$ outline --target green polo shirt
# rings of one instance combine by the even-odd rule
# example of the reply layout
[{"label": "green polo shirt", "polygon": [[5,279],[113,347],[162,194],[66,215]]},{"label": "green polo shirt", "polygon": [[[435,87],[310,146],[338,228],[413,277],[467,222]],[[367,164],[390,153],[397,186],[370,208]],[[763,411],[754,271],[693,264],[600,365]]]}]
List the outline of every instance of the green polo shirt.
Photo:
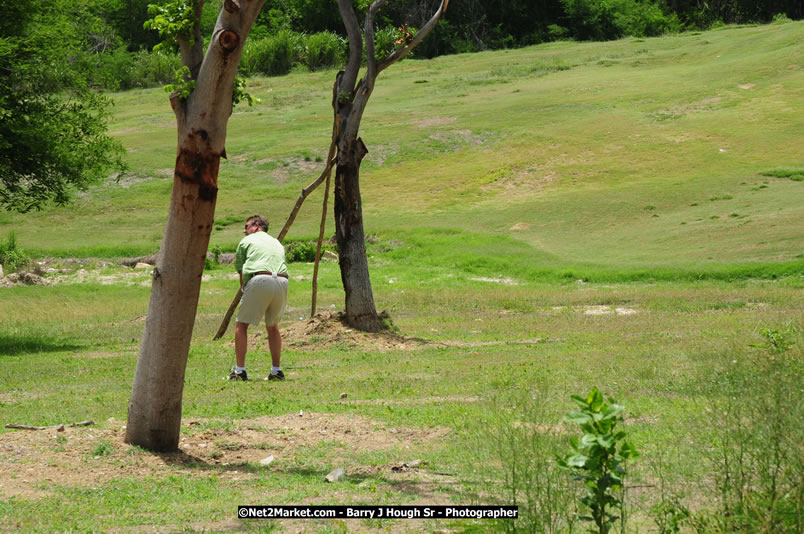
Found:
[{"label": "green polo shirt", "polygon": [[258,231],[243,238],[238,245],[236,252],[235,263],[236,271],[243,274],[243,284],[245,285],[255,272],[265,271],[288,275],[288,271],[285,261],[285,253],[283,245],[275,238],[262,231]]}]

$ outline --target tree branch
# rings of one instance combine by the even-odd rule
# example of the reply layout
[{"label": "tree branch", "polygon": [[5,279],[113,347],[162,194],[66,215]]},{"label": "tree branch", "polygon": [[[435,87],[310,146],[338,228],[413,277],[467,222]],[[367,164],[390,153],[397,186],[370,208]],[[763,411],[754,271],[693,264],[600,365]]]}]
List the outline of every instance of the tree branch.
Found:
[{"label": "tree branch", "polygon": [[442,0],[439,8],[425,25],[419,30],[410,43],[395,51],[385,59],[378,64],[378,73],[406,56],[411,51],[420,44],[423,39],[434,29],[447,9],[449,0]]},{"label": "tree branch", "polygon": [[362,57],[362,48],[363,42],[357,17],[352,6],[351,0],[338,0],[338,5],[341,16],[347,31],[349,42],[349,57],[339,90],[340,91],[346,90],[350,92],[354,90],[358,75]]},{"label": "tree branch", "polygon": [[367,14],[364,27],[367,61],[367,70],[365,78],[370,91],[373,90],[374,85],[377,75],[377,64],[374,37],[375,28],[374,27],[374,22],[378,9],[388,0],[375,0],[370,7]]},{"label": "tree branch", "polygon": [[192,80],[197,80],[198,76],[203,60],[203,42],[201,36],[201,32],[200,23],[205,0],[197,0],[194,5],[194,18],[195,22],[193,26],[192,44],[182,39],[178,39],[182,62],[183,65],[187,66],[190,71],[190,76]]}]

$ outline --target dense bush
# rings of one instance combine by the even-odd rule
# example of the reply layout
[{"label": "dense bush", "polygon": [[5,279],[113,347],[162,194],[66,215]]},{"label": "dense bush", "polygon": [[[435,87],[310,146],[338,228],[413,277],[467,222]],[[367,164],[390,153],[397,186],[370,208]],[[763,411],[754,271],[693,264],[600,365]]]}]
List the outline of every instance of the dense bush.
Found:
[{"label": "dense bush", "polygon": [[304,63],[312,70],[336,66],[345,62],[347,46],[347,41],[333,32],[326,31],[313,34],[305,37],[305,50]]},{"label": "dense bush", "polygon": [[259,40],[247,40],[241,57],[240,70],[245,75],[263,74],[268,75],[279,75],[288,73],[299,56],[302,48],[302,35],[288,30],[282,30],[276,34]]},{"label": "dense bush", "polygon": [[[316,246],[316,241],[289,241],[284,243],[285,248],[286,260],[288,263],[295,262],[312,262],[315,260]],[[322,247],[322,258],[325,251],[329,250],[336,253],[337,247],[329,244],[324,244]]]}]

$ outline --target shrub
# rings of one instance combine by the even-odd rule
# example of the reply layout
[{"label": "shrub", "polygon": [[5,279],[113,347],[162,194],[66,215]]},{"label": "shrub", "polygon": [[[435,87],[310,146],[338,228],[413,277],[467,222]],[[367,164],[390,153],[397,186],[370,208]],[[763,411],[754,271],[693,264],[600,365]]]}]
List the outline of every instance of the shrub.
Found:
[{"label": "shrub", "polygon": [[253,41],[247,40],[243,50],[240,66],[241,72],[246,75],[263,74],[273,76],[287,74],[291,69],[295,61],[302,55],[303,45],[303,36],[289,30],[282,30],[269,37]]},{"label": "shrub", "polygon": [[337,66],[345,61],[347,41],[336,34],[332,32],[319,32],[306,37],[304,63],[312,70],[323,68]]},{"label": "shrub", "polygon": [[153,87],[168,84],[174,81],[175,74],[182,66],[180,56],[176,53],[161,51],[150,52],[140,51],[134,54],[128,78],[121,80],[121,89],[127,89],[137,87]]},{"label": "shrub", "polygon": [[634,3],[622,16],[620,23],[627,35],[638,37],[646,37],[657,36],[669,33],[676,33],[681,31],[682,26],[676,14],[665,15],[660,8],[656,4],[648,3]]},{"label": "shrub", "polygon": [[96,63],[91,72],[92,81],[93,85],[107,90],[114,91],[131,87],[131,73],[134,60],[134,56],[131,52],[126,51],[124,47],[120,47],[111,52],[96,55]]},{"label": "shrub", "polygon": [[[623,481],[626,475],[625,465],[627,460],[637,458],[639,454],[631,444],[625,441],[625,432],[617,430],[617,424],[623,421],[621,414],[625,407],[610,399],[607,403],[598,388],[594,387],[587,397],[571,396],[581,410],[568,413],[565,420],[579,425],[584,434],[581,440],[571,439],[571,452],[559,460],[559,465],[569,470],[587,485],[587,493],[580,501],[589,509],[591,516],[581,518],[595,523],[593,531],[602,534],[608,533],[619,519],[625,532],[625,495]],[[616,510],[620,512],[620,516],[615,515]]]},{"label": "shrub", "polygon": [[27,265],[31,260],[30,256],[18,246],[15,233],[11,231],[8,235],[5,243],[0,243],[0,265],[3,265],[4,271],[9,272],[15,271]]},{"label": "shrub", "polygon": [[316,244],[310,241],[293,241],[285,243],[286,259],[287,263],[294,262],[311,262],[315,260]]}]

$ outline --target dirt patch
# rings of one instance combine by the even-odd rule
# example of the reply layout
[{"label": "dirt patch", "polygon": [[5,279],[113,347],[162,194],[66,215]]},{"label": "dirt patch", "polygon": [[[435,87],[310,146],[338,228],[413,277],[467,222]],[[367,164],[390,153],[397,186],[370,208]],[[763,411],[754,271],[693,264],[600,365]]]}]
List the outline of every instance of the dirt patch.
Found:
[{"label": "dirt patch", "polygon": [[618,307],[612,308],[611,306],[603,305],[596,305],[592,306],[584,306],[584,315],[608,315],[612,314],[621,315],[633,315],[637,313],[635,309],[623,307]]},{"label": "dirt patch", "polygon": [[[287,346],[303,350],[321,350],[336,344],[342,344],[370,351],[411,350],[428,345],[428,341],[400,335],[390,330],[377,333],[369,333],[358,331],[344,324],[341,313],[328,312],[314,316],[308,320],[295,322],[286,328],[282,329],[282,336]],[[255,340],[264,335],[262,332],[255,334]]]},{"label": "dirt patch", "polygon": [[[133,448],[124,443],[125,427],[122,422],[111,419],[101,427],[67,427],[61,433],[54,429],[9,431],[0,435],[0,467],[5,475],[0,480],[0,498],[38,498],[48,494],[52,485],[75,487],[90,487],[123,477],[143,478],[174,473],[177,467],[188,467],[187,476],[203,476],[211,469],[220,470],[223,479],[246,480],[256,477],[258,469],[279,470],[285,469],[307,450],[323,442],[329,444],[331,463],[344,465],[348,474],[383,472],[383,476],[399,471],[395,463],[384,466],[354,466],[348,459],[355,450],[367,451],[410,447],[414,450],[425,444],[444,438],[450,432],[444,428],[421,428],[395,427],[360,416],[350,415],[305,413],[227,422],[194,418],[184,422],[178,452],[156,454]],[[274,461],[264,467],[259,461],[273,455]],[[400,458],[401,463],[414,458]]]},{"label": "dirt patch", "polygon": [[517,285],[519,283],[510,278],[506,278],[500,277],[501,278],[478,277],[472,277],[471,280],[476,281],[493,283],[497,283],[507,285]]},{"label": "dirt patch", "polygon": [[429,127],[450,124],[456,121],[456,117],[433,117],[431,118],[414,121],[415,125],[421,128],[427,128]]},{"label": "dirt patch", "polygon": [[530,228],[531,224],[522,222],[513,225],[510,229],[515,231],[518,230],[526,230]]}]

